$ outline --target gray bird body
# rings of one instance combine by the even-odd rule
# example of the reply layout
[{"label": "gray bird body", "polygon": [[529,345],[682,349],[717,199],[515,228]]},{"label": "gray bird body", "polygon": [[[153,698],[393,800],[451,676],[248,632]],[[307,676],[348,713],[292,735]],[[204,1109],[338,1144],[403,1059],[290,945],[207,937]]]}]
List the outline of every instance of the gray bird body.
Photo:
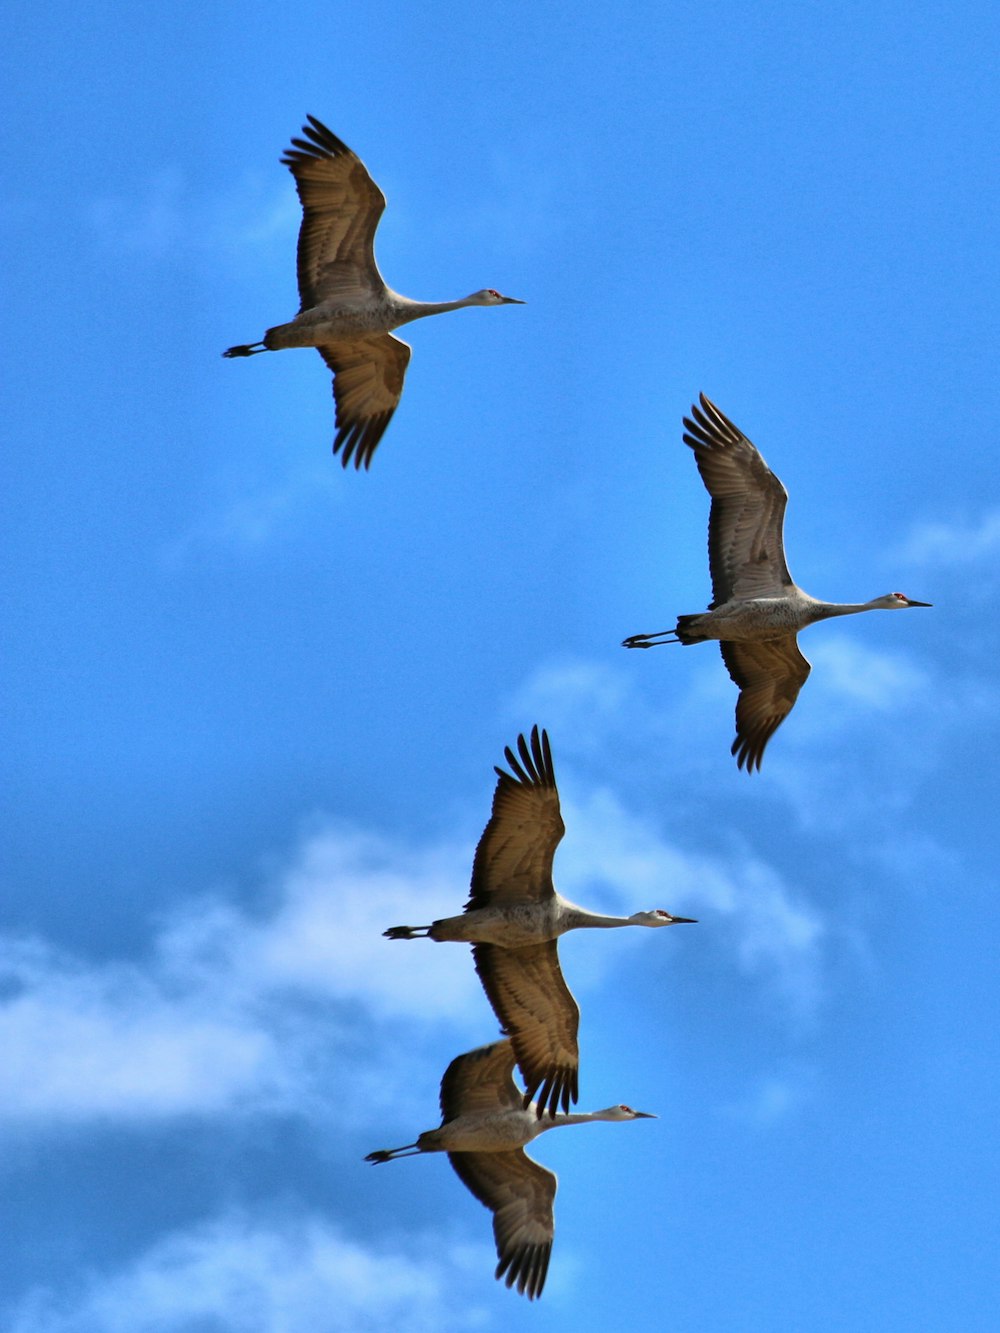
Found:
[{"label": "gray bird body", "polygon": [[456,1057],[449,1065],[441,1082],[440,1100],[443,1123],[439,1128],[421,1133],[413,1144],[368,1154],[366,1160],[374,1164],[423,1153],[446,1152],[453,1169],[474,1196],[493,1212],[498,1263],[495,1275],[533,1300],[544,1288],[554,1234],[554,1200],[557,1183],[556,1176],[523,1153],[523,1146],[550,1128],[601,1121],[617,1122],[656,1117],[621,1104],[590,1113],[560,1114],[542,1120],[531,1103],[526,1107],[513,1079],[515,1056],[511,1040],[502,1040]]},{"label": "gray bird body", "polygon": [[295,319],[268,329],[260,343],[233,346],[222,354],[228,358],[249,357],[265,351],[315,347],[333,373],[337,432],[332,449],[344,466],[369,467],[374,452],[400,400],[411,349],[390,331],[414,320],[466,307],[524,303],[486,288],[458,300],[440,303],[419,302],[398,294],[384,283],[374,257],[374,237],[386,200],[359,158],[317,119],[309,115],[303,139],[293,139],[282,160],[294,176],[303,211],[297,261],[300,310]]},{"label": "gray bird body", "polygon": [[393,926],[383,933],[392,940],[421,938],[472,943],[476,972],[505,1034],[510,1036],[526,1086],[525,1105],[537,1094],[536,1115],[568,1108],[577,1098],[579,1057],[578,1042],[579,1008],[562,975],[556,941],[564,933],[578,928],[659,927],[692,921],[658,909],[621,917],[588,912],[556,894],[552,878],[554,852],[565,833],[548,736],[534,727],[530,744],[519,735],[517,755],[507,746],[505,756],[514,773],[498,768],[491,817],[480,839],[474,859],[470,897],[463,914],[440,919],[427,926]]},{"label": "gray bird body", "polygon": [[829,603],[809,596],[792,580],[785,558],[782,532],[788,493],[751,441],[703,394],[685,424],[684,442],[693,450],[701,477],[712,498],[709,521],[709,560],[714,599],[707,611],[679,616],[674,630],[628,636],[623,647],[646,648],[673,641],[684,645],[718,639],[726,668],[740,691],[736,709],[736,737],[731,748],[740,769],[759,770],[768,741],[791,710],[812,668],[797,646],[797,632],[816,621],[874,610],[891,610],[930,605],[893,592],[862,603]]}]

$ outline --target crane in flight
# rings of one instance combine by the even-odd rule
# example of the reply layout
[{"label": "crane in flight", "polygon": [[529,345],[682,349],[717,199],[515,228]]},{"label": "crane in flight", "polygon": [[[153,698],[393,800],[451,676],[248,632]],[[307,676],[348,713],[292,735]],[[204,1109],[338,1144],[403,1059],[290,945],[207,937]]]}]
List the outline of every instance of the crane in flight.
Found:
[{"label": "crane in flight", "polygon": [[492,1212],[498,1263],[494,1276],[534,1300],[544,1288],[554,1234],[553,1204],[558,1178],[526,1155],[522,1147],[550,1128],[599,1121],[625,1121],[656,1117],[621,1104],[590,1113],[559,1114],[542,1120],[525,1103],[513,1079],[515,1056],[511,1040],[501,1040],[456,1057],[447,1068],[440,1087],[441,1127],[421,1133],[413,1144],[369,1153],[364,1160],[374,1164],[429,1152],[446,1152],[453,1169],[472,1194]]},{"label": "crane in flight", "polygon": [[449,303],[416,302],[386,287],[374,258],[374,237],[386,200],[359,158],[319,120],[308,115],[302,138],[293,138],[282,159],[295,178],[303,213],[298,243],[297,266],[301,308],[294,320],[268,329],[259,343],[232,346],[222,354],[229,359],[292,347],[315,347],[333,373],[337,433],[332,447],[345,468],[353,460],[355,469],[368,468],[375,450],[399,402],[412,349],[390,331],[416,319],[469,306],[493,306],[525,303],[488,287]]},{"label": "crane in flight", "polygon": [[822,619],[880,609],[890,610],[931,606],[895,591],[862,603],[829,603],[809,596],[792,580],[784,557],[783,524],[788,492],[753,444],[703,393],[690,418],[684,417],[684,441],[694,452],[699,471],[711,498],[708,545],[713,601],[706,612],[678,616],[675,628],[651,634],[635,634],[622,641],[625,648],[648,648],[664,642],[687,644],[719,639],[723,661],[740,692],[736,708],[736,737],[731,748],[740,769],[759,770],[766,744],[792,708],[812,668],[797,646],[797,631]]},{"label": "crane in flight", "polygon": [[659,909],[621,917],[590,912],[561,897],[552,886],[553,855],[564,833],[548,735],[534,726],[530,746],[522,734],[517,741],[519,757],[507,746],[504,753],[512,774],[498,767],[491,817],[481,837],[474,858],[470,896],[462,915],[439,919],[427,926],[394,926],[383,932],[387,938],[471,942],[476,970],[505,1035],[509,1036],[526,1087],[525,1106],[537,1096],[537,1116],[567,1109],[578,1098],[578,1006],[563,977],[556,948],[559,935],[578,928],[658,927],[695,922]]}]

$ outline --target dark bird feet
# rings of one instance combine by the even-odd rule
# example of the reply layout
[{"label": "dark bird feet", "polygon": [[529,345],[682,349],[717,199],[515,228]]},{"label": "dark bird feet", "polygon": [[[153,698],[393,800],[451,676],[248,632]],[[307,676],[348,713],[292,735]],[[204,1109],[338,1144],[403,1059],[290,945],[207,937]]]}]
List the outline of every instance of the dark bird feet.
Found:
[{"label": "dark bird feet", "polygon": [[225,358],[248,357],[267,350],[263,343],[248,345],[239,345],[231,347],[221,354]]},{"label": "dark bird feet", "polygon": [[426,936],[429,927],[422,927],[396,926],[388,929],[383,932],[384,937],[391,939],[412,939]]},{"label": "dark bird feet", "polygon": [[369,1163],[376,1164],[384,1163],[391,1160],[391,1152],[387,1150],[379,1150],[370,1153],[365,1156],[364,1160]]}]

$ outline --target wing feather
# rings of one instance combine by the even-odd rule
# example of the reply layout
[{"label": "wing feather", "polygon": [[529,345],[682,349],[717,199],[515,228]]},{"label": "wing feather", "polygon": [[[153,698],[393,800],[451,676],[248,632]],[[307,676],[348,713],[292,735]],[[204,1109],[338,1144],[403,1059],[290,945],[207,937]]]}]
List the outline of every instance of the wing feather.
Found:
[{"label": "wing feather", "polygon": [[795,633],[782,638],[763,641],[721,641],[720,648],[729,674],[740,690],[736,708],[736,737],[730,751],[737,757],[738,768],[759,769],[765,748],[771,737],[793,708],[800,690],[812,668],[798,648]]},{"label": "wing feather", "polygon": [[561,973],[556,940],[514,949],[480,943],[472,946],[476,970],[505,1035],[509,1037],[526,1088],[523,1100],[525,1107],[537,1096],[537,1113],[540,1118],[547,1111],[554,1116],[561,1105],[564,1111],[577,1100],[579,1056],[578,1045],[579,1008]]},{"label": "wing feather", "polygon": [[359,158],[321,122],[310,115],[302,131],[305,139],[293,138],[282,159],[294,176],[304,215],[299,233],[297,268],[302,310],[308,309],[342,292],[344,282],[352,282],[358,290],[377,297],[386,289],[374,259],[374,235],[385,206],[385,198]]},{"label": "wing feather", "polygon": [[508,746],[504,753],[513,775],[497,767],[498,781],[494,795],[491,817],[481,837],[474,858],[470,897],[465,910],[543,900],[553,895],[552,867],[555,850],[565,833],[547,733],[533,727],[530,748],[523,735],[517,738],[519,757]]},{"label": "wing feather", "polygon": [[700,474],[712,498],[709,523],[709,559],[713,588],[712,609],[731,600],[781,595],[785,589],[794,586],[785,561],[782,530],[787,499],[786,489],[767,465],[754,444],[702,393],[699,406],[692,406],[692,419],[684,417],[684,441],[693,449]]},{"label": "wing feather", "polygon": [[513,1079],[515,1056],[510,1040],[501,1040],[460,1055],[451,1061],[442,1079],[440,1090],[440,1103],[443,1121],[447,1122],[465,1114],[521,1108],[523,1098]]},{"label": "wing feather", "polygon": [[494,1213],[493,1228],[499,1262],[494,1275],[532,1300],[541,1295],[545,1283],[554,1235],[553,1204],[557,1186],[557,1177],[530,1158],[519,1148],[512,1151],[448,1153],[449,1160],[456,1173],[472,1194]]},{"label": "wing feather", "polygon": [[334,375],[333,389],[336,407],[337,432],[333,446],[334,454],[340,453],[345,469],[353,459],[355,468],[369,467],[375,450],[399,402],[411,353],[409,345],[388,333],[366,336],[319,346],[318,351]]}]

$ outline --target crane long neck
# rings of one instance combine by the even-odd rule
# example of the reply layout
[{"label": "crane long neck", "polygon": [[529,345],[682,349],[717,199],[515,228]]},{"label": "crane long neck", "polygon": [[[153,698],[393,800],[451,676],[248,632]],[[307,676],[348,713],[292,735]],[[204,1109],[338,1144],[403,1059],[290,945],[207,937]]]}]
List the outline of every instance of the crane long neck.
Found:
[{"label": "crane long neck", "polygon": [[567,924],[567,929],[586,928],[616,928],[636,924],[630,918],[596,913],[571,905],[566,912],[565,917]]},{"label": "crane long neck", "polygon": [[846,603],[833,603],[821,602],[818,606],[814,619],[822,619],[868,611],[876,609],[871,603],[852,604]]},{"label": "crane long neck", "polygon": [[468,297],[453,301],[436,303],[415,301],[408,298],[396,297],[397,312],[401,317],[401,323],[407,323],[425,317],[451,311],[468,306],[472,302]]},{"label": "crane long neck", "polygon": [[556,1127],[588,1123],[605,1118],[602,1112],[580,1112],[571,1113],[567,1112],[559,1112],[553,1117],[546,1117],[538,1122],[540,1132]]}]

